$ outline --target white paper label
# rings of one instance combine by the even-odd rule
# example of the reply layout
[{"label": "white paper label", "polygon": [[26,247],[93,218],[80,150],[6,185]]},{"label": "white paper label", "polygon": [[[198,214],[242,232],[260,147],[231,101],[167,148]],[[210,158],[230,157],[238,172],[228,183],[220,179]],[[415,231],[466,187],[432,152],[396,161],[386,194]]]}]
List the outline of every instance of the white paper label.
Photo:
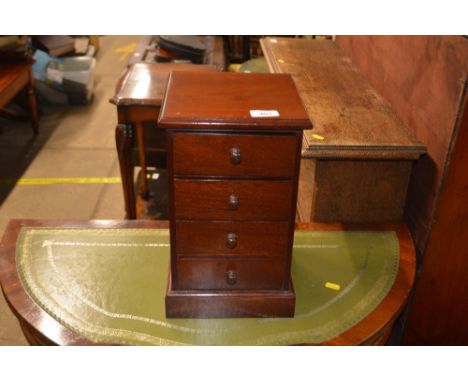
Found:
[{"label": "white paper label", "polygon": [[279,117],[280,113],[276,110],[250,110],[250,113],[251,117],[256,118],[275,117]]},{"label": "white paper label", "polygon": [[270,41],[271,43],[275,43],[276,44],[277,43],[277,39],[275,38],[271,38]]}]

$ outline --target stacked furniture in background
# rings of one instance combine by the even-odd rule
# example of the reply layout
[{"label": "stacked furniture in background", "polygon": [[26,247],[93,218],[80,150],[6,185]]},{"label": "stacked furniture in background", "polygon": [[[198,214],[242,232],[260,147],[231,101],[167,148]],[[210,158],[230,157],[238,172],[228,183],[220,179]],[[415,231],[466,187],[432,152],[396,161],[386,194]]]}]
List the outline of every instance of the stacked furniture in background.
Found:
[{"label": "stacked furniture in background", "polygon": [[[221,36],[197,36],[198,40],[203,44],[204,50],[203,60],[200,63],[207,65],[214,65],[218,71],[222,71],[225,69],[226,65],[223,40]],[[129,60],[128,65],[139,62],[152,63],[158,62],[158,54],[161,58],[160,45],[161,36],[142,36],[138,45]],[[181,63],[175,56],[166,62]],[[172,62],[175,58],[176,62]]]},{"label": "stacked furniture in background", "polygon": [[206,50],[205,46],[200,38],[196,36],[185,36],[179,35],[177,36],[160,36],[159,43],[155,57],[157,62],[191,63],[199,64],[203,63]]}]

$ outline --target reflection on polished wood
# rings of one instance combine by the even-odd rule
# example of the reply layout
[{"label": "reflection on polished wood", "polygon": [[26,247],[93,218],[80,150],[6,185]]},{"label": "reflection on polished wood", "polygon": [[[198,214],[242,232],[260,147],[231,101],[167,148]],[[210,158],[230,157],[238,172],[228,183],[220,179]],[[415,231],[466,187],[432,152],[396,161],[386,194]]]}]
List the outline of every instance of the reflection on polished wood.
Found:
[{"label": "reflection on polished wood", "polygon": [[[21,227],[100,228],[168,228],[168,222],[146,221],[121,221],[113,220],[91,221],[77,221],[11,220],[7,227],[0,245],[0,280],[3,292],[10,307],[18,319],[28,341],[34,345],[100,345],[86,339],[66,328],[41,309],[29,296],[22,285],[17,272],[15,254],[17,237]],[[390,230],[395,231],[398,237],[400,246],[400,254],[399,269],[393,286],[387,295],[371,313],[355,325],[340,335],[322,344],[325,345],[383,345],[388,339],[395,321],[405,304],[414,281],[415,273],[415,254],[412,239],[406,227],[400,224],[347,225],[339,224],[300,223],[296,225],[296,229],[319,230]]]},{"label": "reflection on polished wood", "polygon": [[163,64],[134,63],[128,68],[125,74],[116,86],[116,95],[109,101],[117,106],[148,106],[159,107],[163,99],[169,74],[173,71],[215,71],[216,67],[209,65],[181,64],[173,64],[169,63]]},{"label": "reflection on polished wood", "polygon": [[33,61],[23,62],[0,62],[0,110],[6,106],[22,89],[27,88],[28,105],[30,114],[32,128],[35,135],[38,135],[38,120],[37,105],[34,90],[34,81],[31,68],[34,62]]}]

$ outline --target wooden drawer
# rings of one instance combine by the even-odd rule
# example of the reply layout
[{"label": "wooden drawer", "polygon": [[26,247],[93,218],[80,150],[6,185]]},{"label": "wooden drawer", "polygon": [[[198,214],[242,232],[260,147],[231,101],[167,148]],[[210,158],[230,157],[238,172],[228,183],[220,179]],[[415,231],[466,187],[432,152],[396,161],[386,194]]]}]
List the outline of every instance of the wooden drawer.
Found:
[{"label": "wooden drawer", "polygon": [[285,257],[288,248],[289,230],[289,224],[285,222],[272,223],[268,222],[216,222],[194,221],[176,221],[176,235],[175,252],[178,257],[221,256],[246,256],[269,257]]},{"label": "wooden drawer", "polygon": [[246,290],[251,289],[282,289],[285,272],[284,267],[286,262],[282,259],[268,260],[260,260],[232,259],[220,258],[211,260],[205,259],[181,259],[177,260],[178,289],[193,289],[204,290],[208,289],[219,290],[242,289]]},{"label": "wooden drawer", "polygon": [[173,133],[173,152],[177,153],[173,158],[174,176],[219,176],[242,177],[294,177],[298,140],[296,135],[269,135],[235,134],[193,133]]},{"label": "wooden drawer", "polygon": [[174,183],[175,219],[218,220],[232,220],[239,221],[246,220],[269,221],[286,221],[290,219],[293,196],[293,183],[289,181],[235,181],[203,180],[197,181],[176,179]]}]

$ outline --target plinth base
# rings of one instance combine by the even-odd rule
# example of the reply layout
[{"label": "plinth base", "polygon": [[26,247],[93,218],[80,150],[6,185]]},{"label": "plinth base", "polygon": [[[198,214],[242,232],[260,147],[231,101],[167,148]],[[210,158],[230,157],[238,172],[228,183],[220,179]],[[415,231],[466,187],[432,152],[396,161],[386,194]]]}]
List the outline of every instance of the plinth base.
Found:
[{"label": "plinth base", "polygon": [[165,302],[167,318],[222,318],[245,317],[294,317],[295,305],[295,295],[291,280],[289,290],[254,290],[236,291],[222,290],[216,291],[212,290],[208,291],[198,290],[173,290],[172,285],[170,271]]}]

